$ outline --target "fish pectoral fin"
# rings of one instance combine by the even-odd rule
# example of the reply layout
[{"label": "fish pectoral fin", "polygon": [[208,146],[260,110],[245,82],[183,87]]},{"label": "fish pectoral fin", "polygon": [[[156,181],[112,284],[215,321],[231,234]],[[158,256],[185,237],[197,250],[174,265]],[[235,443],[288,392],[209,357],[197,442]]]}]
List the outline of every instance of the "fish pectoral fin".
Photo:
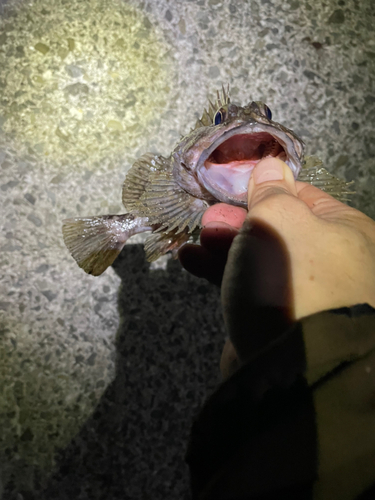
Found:
[{"label": "fish pectoral fin", "polygon": [[146,240],[144,248],[146,255],[147,261],[152,262],[156,260],[163,255],[170,251],[179,249],[182,246],[188,241],[191,236],[186,230],[183,232],[179,232],[173,231],[162,233],[154,233]]},{"label": "fish pectoral fin", "polygon": [[190,234],[200,225],[202,216],[208,206],[206,202],[191,195],[178,186],[173,176],[173,172],[161,172],[158,176],[154,178],[153,183],[149,185],[141,199],[143,206],[141,213],[148,216],[151,224],[159,226],[158,232],[170,232],[176,229],[176,233],[182,233],[186,229]]},{"label": "fish pectoral fin", "polygon": [[341,202],[346,202],[350,200],[350,197],[356,193],[351,188],[355,182],[353,181],[348,182],[342,179],[336,177],[328,172],[322,165],[322,161],[314,156],[306,157],[302,168],[298,176],[298,181],[309,183],[327,193]]},{"label": "fish pectoral fin", "polygon": [[183,232],[187,227],[190,233],[200,226],[201,217],[208,206],[206,202],[191,195],[179,186],[174,178],[171,158],[167,158],[150,153],[146,153],[134,163],[127,175],[123,185],[122,200],[125,208],[141,217],[148,217],[151,226],[160,226],[156,231],[169,232],[175,229],[179,232]]},{"label": "fish pectoral fin", "polygon": [[172,169],[171,168],[171,162],[162,156],[151,153],[145,153],[134,163],[128,172],[125,180],[123,184],[122,195],[122,200],[125,207],[129,212],[133,212],[138,209],[139,201],[146,189],[157,173]]},{"label": "fish pectoral fin", "polygon": [[313,168],[316,167],[322,167],[323,165],[323,163],[321,159],[315,156],[311,155],[312,156],[305,156],[302,166],[302,170],[304,169],[308,170]]},{"label": "fish pectoral fin", "polygon": [[64,241],[71,254],[78,264],[86,273],[97,276],[103,273],[114,261],[118,256],[129,237],[139,232],[150,230],[152,228],[147,226],[147,219],[137,218],[129,214],[123,215],[110,215],[67,219],[63,221],[62,229]]}]

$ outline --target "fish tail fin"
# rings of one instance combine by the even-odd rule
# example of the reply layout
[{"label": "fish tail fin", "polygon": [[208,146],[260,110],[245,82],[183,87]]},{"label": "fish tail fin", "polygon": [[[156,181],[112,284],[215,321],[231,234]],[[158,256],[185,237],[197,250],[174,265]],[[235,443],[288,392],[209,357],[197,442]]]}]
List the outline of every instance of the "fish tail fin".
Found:
[{"label": "fish tail fin", "polygon": [[129,237],[139,232],[150,230],[151,228],[146,225],[148,219],[142,218],[137,218],[130,214],[122,215],[110,215],[67,219],[63,221],[62,231],[65,244],[78,265],[87,273],[97,276],[103,273],[114,261],[117,258]]}]

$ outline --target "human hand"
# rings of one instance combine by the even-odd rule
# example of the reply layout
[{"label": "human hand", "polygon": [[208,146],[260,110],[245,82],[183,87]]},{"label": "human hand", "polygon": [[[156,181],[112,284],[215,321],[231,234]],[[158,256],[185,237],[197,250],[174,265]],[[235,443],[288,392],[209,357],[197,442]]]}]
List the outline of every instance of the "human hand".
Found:
[{"label": "human hand", "polygon": [[224,357],[233,361],[237,355],[240,363],[245,362],[274,339],[281,335],[291,323],[303,317],[324,310],[363,303],[375,306],[375,222],[364,214],[338,201],[310,184],[296,182],[289,167],[281,160],[270,158],[258,163],[249,182],[248,197],[248,210],[223,204],[214,205],[207,210],[202,221],[201,246],[185,245],[178,254],[184,267],[192,273],[206,278],[216,284],[222,283],[222,299],[224,319],[232,344],[227,342],[222,357],[222,365],[226,365]]}]

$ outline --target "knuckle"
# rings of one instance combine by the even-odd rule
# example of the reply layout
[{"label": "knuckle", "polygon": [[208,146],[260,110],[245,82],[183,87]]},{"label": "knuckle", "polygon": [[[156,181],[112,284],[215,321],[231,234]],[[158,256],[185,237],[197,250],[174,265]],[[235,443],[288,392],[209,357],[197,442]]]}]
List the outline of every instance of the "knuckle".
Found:
[{"label": "knuckle", "polygon": [[273,186],[258,191],[255,193],[253,198],[251,201],[250,211],[256,207],[258,208],[269,209],[281,209],[289,210],[287,209],[295,210],[297,205],[301,204],[299,199],[290,193],[286,188],[277,186]]},{"label": "knuckle", "polygon": [[273,188],[266,194],[264,193],[263,197],[256,201],[254,205],[250,207],[248,216],[251,218],[257,218],[269,221],[270,223],[278,225],[282,221],[289,221],[290,224],[300,226],[301,224],[306,225],[307,221],[311,221],[312,214],[310,209],[303,201],[291,194],[286,190],[282,188]]}]

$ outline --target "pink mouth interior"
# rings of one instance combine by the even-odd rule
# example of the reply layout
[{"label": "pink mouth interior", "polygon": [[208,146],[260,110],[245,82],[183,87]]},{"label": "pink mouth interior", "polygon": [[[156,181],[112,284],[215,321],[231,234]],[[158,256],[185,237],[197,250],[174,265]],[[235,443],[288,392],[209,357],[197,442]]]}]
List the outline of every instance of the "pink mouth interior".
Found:
[{"label": "pink mouth interior", "polygon": [[247,193],[248,185],[253,168],[261,159],[269,157],[276,157],[285,161],[286,157],[285,151],[272,135],[264,132],[249,134],[242,134],[233,136],[218,146],[211,154],[205,163],[206,173],[206,178],[209,182],[228,193],[228,194],[241,197]]}]

